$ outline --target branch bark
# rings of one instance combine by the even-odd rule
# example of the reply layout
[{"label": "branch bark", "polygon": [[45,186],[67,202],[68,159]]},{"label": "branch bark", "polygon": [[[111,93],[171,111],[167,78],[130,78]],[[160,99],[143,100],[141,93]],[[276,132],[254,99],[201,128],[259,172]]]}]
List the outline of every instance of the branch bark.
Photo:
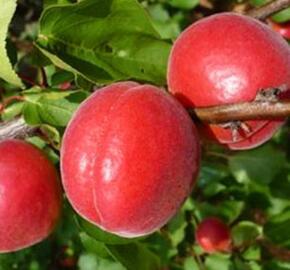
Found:
[{"label": "branch bark", "polygon": [[20,139],[33,135],[36,131],[37,128],[35,127],[28,126],[25,122],[23,118],[18,118],[11,121],[2,123],[0,125],[0,140],[11,139],[17,138]]},{"label": "branch bark", "polygon": [[283,118],[290,116],[290,102],[288,101],[271,102],[267,101],[255,101],[253,102],[249,102],[232,104],[219,106],[200,108],[196,108],[193,112],[199,120],[203,122],[212,123],[222,123],[230,121],[239,120],[256,120],[269,119],[267,120]]},{"label": "branch bark", "polygon": [[271,2],[261,7],[248,11],[246,15],[260,20],[264,20],[268,17],[279,11],[280,11],[290,6],[290,0],[278,0]]}]

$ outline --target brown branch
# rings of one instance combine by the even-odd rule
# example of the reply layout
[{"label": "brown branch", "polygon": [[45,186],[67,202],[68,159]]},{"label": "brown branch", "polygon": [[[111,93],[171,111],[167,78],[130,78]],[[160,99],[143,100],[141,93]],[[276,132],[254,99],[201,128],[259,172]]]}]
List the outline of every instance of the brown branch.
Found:
[{"label": "brown branch", "polygon": [[12,96],[10,97],[9,97],[2,102],[2,105],[0,102],[0,115],[6,107],[11,103],[14,101],[22,101],[25,99],[21,96]]},{"label": "brown branch", "polygon": [[28,126],[25,122],[23,118],[18,118],[11,121],[2,123],[0,125],[0,140],[11,139],[17,138],[20,139],[33,135],[36,131],[37,128],[35,127]]},{"label": "brown branch", "polygon": [[272,256],[282,261],[290,261],[290,250],[284,248],[279,246],[275,245],[268,240],[264,239],[262,239],[258,241]]},{"label": "brown branch", "polygon": [[210,123],[222,123],[230,121],[239,120],[252,120],[273,119],[284,118],[290,115],[290,102],[288,101],[279,102],[259,101],[250,102],[240,103],[218,106],[202,108],[196,108],[193,113],[200,121]]},{"label": "brown branch", "polygon": [[264,20],[268,17],[279,11],[280,11],[290,6],[290,0],[278,0],[271,2],[261,7],[253,9],[249,11],[248,11],[246,15],[260,20]]}]

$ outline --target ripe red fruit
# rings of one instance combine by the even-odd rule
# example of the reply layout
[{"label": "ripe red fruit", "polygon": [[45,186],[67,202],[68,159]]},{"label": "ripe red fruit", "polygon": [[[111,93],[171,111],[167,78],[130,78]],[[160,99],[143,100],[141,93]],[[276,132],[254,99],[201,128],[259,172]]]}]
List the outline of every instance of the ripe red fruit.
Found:
[{"label": "ripe red fruit", "polygon": [[[169,62],[168,78],[169,90],[187,107],[203,107],[250,101],[254,101],[260,89],[284,86],[287,90],[290,85],[290,52],[287,42],[278,34],[265,25],[258,21],[248,17],[231,13],[221,13],[203,19],[192,25],[180,35],[173,47]],[[232,136],[231,130],[220,125],[203,125],[202,132],[208,138],[233,149],[247,149],[255,147],[268,140],[283,123],[285,119],[279,119],[275,121],[264,120],[257,121],[253,120],[244,122],[248,127],[248,131],[239,128],[236,136]]]},{"label": "ripe red fruit", "polygon": [[60,214],[61,202],[61,192],[57,174],[55,168],[40,150],[28,143],[17,140],[5,140],[0,143],[0,253],[16,251],[39,242],[48,236],[54,228]]},{"label": "ripe red fruit", "polygon": [[285,39],[290,40],[290,21],[283,23],[277,23],[273,21],[269,20],[268,22],[269,22],[270,27],[284,37]]},{"label": "ripe red fruit", "polygon": [[231,246],[231,240],[230,231],[227,225],[222,221],[218,218],[214,217],[210,217],[203,220],[198,226],[196,232],[196,239],[198,243],[203,249],[205,251],[209,253],[211,253],[221,251],[229,251]]},{"label": "ripe red fruit", "polygon": [[132,82],[123,82],[113,84],[97,91],[82,104],[67,127],[64,137],[61,152],[61,168],[63,184],[68,198],[76,211],[82,216],[105,230],[118,235],[128,237],[134,237],[149,234],[164,225],[176,212],[185,199],[190,193],[197,176],[199,165],[199,142],[194,125],[183,107],[173,98],[162,90],[150,85],[142,85]]}]

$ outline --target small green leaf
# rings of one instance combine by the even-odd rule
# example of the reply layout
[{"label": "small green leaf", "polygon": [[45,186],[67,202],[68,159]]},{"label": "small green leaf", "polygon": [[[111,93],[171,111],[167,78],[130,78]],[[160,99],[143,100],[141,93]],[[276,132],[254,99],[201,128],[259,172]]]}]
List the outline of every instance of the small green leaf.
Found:
[{"label": "small green leaf", "polygon": [[39,100],[38,112],[42,123],[46,123],[55,126],[66,126],[71,118],[73,114],[79,105],[78,103],[73,103],[68,101],[67,99],[53,100],[43,98],[43,99]]},{"label": "small green leaf", "polygon": [[263,266],[263,270],[289,270],[290,268],[290,264],[289,262],[285,262],[279,261],[276,259],[277,260],[268,261],[267,260]]},{"label": "small green leaf", "polygon": [[155,254],[150,251],[143,245],[139,243],[130,243],[125,245],[106,245],[108,250],[112,255],[118,261],[128,270],[160,270],[160,263],[159,259]]},{"label": "small green leaf", "polygon": [[74,75],[73,73],[61,70],[53,74],[53,76],[51,78],[51,85],[53,86],[57,86],[63,83],[72,81],[73,79],[74,81]]},{"label": "small green leaf", "polygon": [[266,2],[266,0],[250,0],[250,4],[254,6],[260,6],[265,4]]},{"label": "small green leaf", "polygon": [[199,219],[201,220],[209,216],[218,216],[223,218],[229,223],[231,223],[237,219],[241,213],[244,208],[245,204],[244,202],[232,200],[228,200],[220,203],[216,205],[213,204],[208,202],[204,202],[200,204],[197,205],[197,214],[199,215]]},{"label": "small green leaf", "polygon": [[38,112],[38,105],[33,103],[25,102],[24,106],[23,107],[23,116],[26,123],[30,125],[37,125],[41,124],[41,120],[40,116]]},{"label": "small green leaf", "polygon": [[45,136],[53,145],[59,149],[60,145],[60,140],[61,140],[59,131],[54,127],[46,124],[42,124],[40,127],[40,129]]},{"label": "small green leaf", "polygon": [[285,153],[284,153],[268,144],[256,149],[247,151],[241,152],[229,157],[229,166],[232,173],[239,182],[243,183],[253,181],[263,184],[269,184],[284,166],[285,166],[286,162]]},{"label": "small green leaf", "polygon": [[210,255],[207,257],[205,262],[206,270],[226,270],[233,269],[233,267],[230,256],[228,255],[216,254],[212,254],[214,255]]},{"label": "small green leaf", "polygon": [[290,20],[290,8],[286,8],[288,9],[285,9],[277,13],[273,16],[272,17],[272,18],[275,22],[282,23],[286,22]]},{"label": "small green leaf", "polygon": [[94,254],[98,255],[98,257],[104,258],[106,259],[111,258],[111,257],[108,252],[104,243],[97,241],[96,240],[85,233],[83,232],[80,233],[80,238],[82,243],[88,252],[94,253]]},{"label": "small green leaf", "polygon": [[0,4],[1,8],[0,13],[0,64],[1,62],[0,69],[0,78],[1,78],[8,82],[17,86],[22,87],[23,85],[21,81],[13,69],[9,59],[8,56],[6,48],[6,38],[10,22],[16,9],[16,0],[0,0]]},{"label": "small green leaf", "polygon": [[282,213],[273,217],[265,224],[264,229],[264,233],[266,237],[270,239],[273,243],[290,248],[290,236],[289,232],[290,222],[290,209],[288,208]]},{"label": "small green leaf", "polygon": [[83,91],[64,91],[49,89],[51,90],[43,90],[36,88],[34,88],[24,92],[24,97],[26,101],[23,110],[25,120],[28,124],[35,125],[43,123],[44,124],[49,124],[49,125],[62,127],[66,126],[68,122],[79,105],[87,96],[87,93]]},{"label": "small green leaf", "polygon": [[77,217],[77,222],[81,230],[85,231],[88,235],[92,237],[96,240],[103,243],[107,244],[116,245],[120,245],[125,244],[136,241],[138,239],[127,238],[123,238],[113,234],[106,232],[89,222],[85,220],[78,216]]},{"label": "small green leaf", "polygon": [[261,258],[261,247],[258,245],[251,245],[250,247],[243,252],[242,257],[246,260],[251,261],[249,260],[254,260],[259,261]]},{"label": "small green leaf", "polygon": [[168,3],[174,7],[180,8],[181,9],[185,9],[189,10],[194,8],[195,7],[199,4],[199,0],[169,0]]},{"label": "small green leaf", "polygon": [[187,257],[184,262],[184,268],[182,269],[187,270],[200,270],[200,268],[199,268],[197,263],[194,259],[193,257]]},{"label": "small green leaf", "polygon": [[249,244],[255,241],[256,238],[260,235],[261,231],[258,225],[252,222],[248,221],[243,221],[241,222],[240,222],[232,228],[232,235],[233,241],[235,246],[240,246]]},{"label": "small green leaf", "polygon": [[5,110],[1,113],[1,117],[3,121],[7,121],[11,120],[22,113],[24,104],[24,102],[18,102],[14,103],[5,108]]},{"label": "small green leaf", "polygon": [[78,268],[76,269],[83,270],[126,270],[120,263],[112,261],[99,258],[94,254],[90,253],[85,253],[80,256],[78,263]]}]

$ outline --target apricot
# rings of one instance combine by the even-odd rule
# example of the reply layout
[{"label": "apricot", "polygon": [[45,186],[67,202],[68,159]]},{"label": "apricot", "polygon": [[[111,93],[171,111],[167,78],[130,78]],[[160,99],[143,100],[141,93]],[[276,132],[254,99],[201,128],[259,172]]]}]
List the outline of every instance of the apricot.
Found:
[{"label": "apricot", "polygon": [[135,237],[150,234],[165,224],[177,211],[192,189],[198,174],[200,154],[199,143],[195,127],[185,109],[172,97],[161,89],[148,85],[140,85],[134,82],[120,82],[100,89],[93,94],[82,104],[74,115],[65,132],[61,152],[61,169],[63,185],[69,200],[76,211],[83,217],[106,231],[125,237]]},{"label": "apricot", "polygon": [[28,143],[18,140],[5,140],[0,143],[0,253],[16,251],[33,245],[41,241],[51,233],[55,226],[60,214],[61,204],[61,191],[56,170],[51,163],[40,150]]},{"label": "apricot", "polygon": [[[204,107],[235,103],[253,101],[257,98],[261,89],[266,89],[280,87],[285,88],[285,92],[273,94],[277,99],[289,92],[290,80],[290,51],[287,42],[277,33],[272,30],[266,25],[252,18],[231,13],[220,13],[203,19],[193,24],[183,32],[175,42],[169,59],[168,78],[169,91],[175,95],[186,107]],[[204,137],[233,149],[247,149],[255,147],[267,141],[283,123],[285,119],[265,120],[253,120],[242,123],[247,126],[247,132],[239,127],[235,137],[232,130],[224,125],[203,124],[201,128]]]},{"label": "apricot", "polygon": [[230,230],[228,226],[221,220],[218,218],[214,217],[211,217],[204,219],[198,226],[196,230],[196,239],[198,243],[202,248],[204,251],[209,253],[225,251],[229,251],[231,246],[231,241]]}]

